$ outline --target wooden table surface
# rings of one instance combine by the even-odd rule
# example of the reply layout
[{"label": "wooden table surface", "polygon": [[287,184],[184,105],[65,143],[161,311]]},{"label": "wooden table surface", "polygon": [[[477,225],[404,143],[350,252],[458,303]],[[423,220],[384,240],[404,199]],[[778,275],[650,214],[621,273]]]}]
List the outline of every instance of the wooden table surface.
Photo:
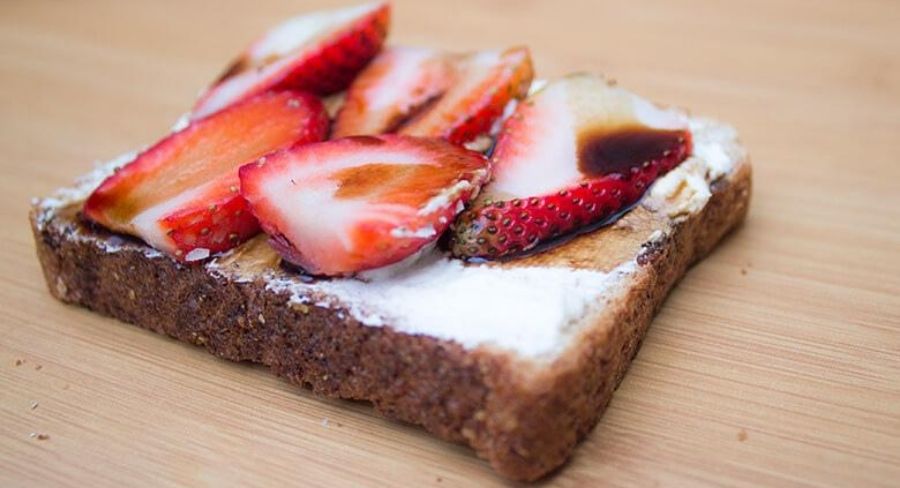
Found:
[{"label": "wooden table surface", "polygon": [[[493,1],[414,2],[396,1],[392,42],[468,49],[528,43],[543,78],[583,69],[604,72],[647,96],[727,120],[738,127],[753,156],[755,187],[748,222],[689,274],[668,300],[605,416],[565,469],[548,481],[562,485],[900,485],[900,91],[900,4],[894,0],[853,2],[833,0],[579,2]],[[270,375],[264,368],[224,362],[199,349],[53,301],[45,289],[26,218],[30,197],[47,194],[105,159],[158,138],[245,42],[281,18],[323,2],[7,0],[0,3],[0,221],[5,237],[0,259],[0,486],[262,485],[429,485],[498,484],[503,482],[467,449],[435,440],[420,429],[379,419],[366,404],[319,399]]]}]

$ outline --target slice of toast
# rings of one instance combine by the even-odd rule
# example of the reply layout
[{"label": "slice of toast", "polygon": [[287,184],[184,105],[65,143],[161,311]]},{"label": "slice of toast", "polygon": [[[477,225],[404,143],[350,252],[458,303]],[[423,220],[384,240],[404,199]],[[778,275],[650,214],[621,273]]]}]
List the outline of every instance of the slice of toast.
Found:
[{"label": "slice of toast", "polygon": [[325,396],[371,401],[384,416],[421,425],[443,439],[469,444],[502,475],[519,480],[535,480],[563,464],[599,419],[667,293],[693,263],[705,256],[746,215],[751,188],[751,164],[733,129],[710,119],[693,118],[690,123],[695,145],[692,157],[654,184],[637,206],[614,224],[574,238],[557,247],[519,259],[493,264],[462,264],[432,250],[416,262],[397,265],[356,279],[311,280],[283,266],[262,236],[205,263],[181,264],[135,240],[86,224],[79,215],[82,201],[107,174],[133,156],[126,156],[100,167],[72,188],[60,190],[54,197],[36,200],[30,216],[38,254],[50,291],[57,298],[203,347],[221,358],[266,364],[275,373]]}]

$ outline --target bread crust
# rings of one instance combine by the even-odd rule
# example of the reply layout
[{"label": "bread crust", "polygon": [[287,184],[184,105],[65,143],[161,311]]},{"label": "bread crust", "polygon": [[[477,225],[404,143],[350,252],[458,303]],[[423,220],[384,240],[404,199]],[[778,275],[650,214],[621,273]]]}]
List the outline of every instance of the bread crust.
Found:
[{"label": "bread crust", "polygon": [[[291,303],[289,293],[268,289],[262,279],[246,282],[232,281],[201,266],[186,266],[161,255],[148,255],[145,245],[84,224],[72,211],[49,215],[37,204],[30,215],[38,256],[51,294],[59,299],[207,349],[211,353],[228,360],[261,363],[289,381],[325,396],[368,401],[385,417],[420,425],[442,439],[469,445],[499,473],[515,480],[534,481],[564,464],[578,443],[589,433],[605,409],[668,292],[692,264],[708,254],[719,241],[746,217],[751,189],[751,170],[747,159],[711,185],[711,196],[701,211],[673,221],[663,240],[642,241],[635,284],[622,296],[606,306],[555,361],[548,364],[483,347],[469,351],[455,342],[360,324],[347,310]],[[110,254],[95,242],[114,240],[120,249]]]}]

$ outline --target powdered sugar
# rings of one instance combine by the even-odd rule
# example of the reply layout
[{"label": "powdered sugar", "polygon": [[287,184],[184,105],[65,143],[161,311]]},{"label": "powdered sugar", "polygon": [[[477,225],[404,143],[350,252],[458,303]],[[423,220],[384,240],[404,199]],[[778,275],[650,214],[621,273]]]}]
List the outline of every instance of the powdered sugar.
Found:
[{"label": "powdered sugar", "polygon": [[390,231],[390,235],[397,238],[430,238],[436,235],[437,232],[433,225],[427,225],[416,229],[411,229],[404,227],[395,227]]},{"label": "powdered sugar", "polygon": [[58,209],[85,199],[108,177],[118,168],[132,161],[137,157],[138,151],[131,151],[105,162],[96,162],[94,170],[78,178],[72,186],[58,189],[51,197],[33,200],[32,204],[37,206],[41,211],[38,216],[38,227],[41,228],[55,213]]},{"label": "powdered sugar", "polygon": [[186,254],[184,258],[186,262],[192,262],[204,260],[210,256],[210,250],[206,248],[195,248]]},{"label": "powdered sugar", "polygon": [[191,113],[184,113],[177,119],[169,131],[173,133],[178,132],[186,128],[190,125],[191,119]]},{"label": "powdered sugar", "polygon": [[[468,190],[472,187],[472,183],[467,180],[461,180],[455,184],[429,200],[418,212],[419,215],[428,215],[448,206],[449,202],[457,198],[462,193]],[[483,171],[478,173],[483,175]]]}]

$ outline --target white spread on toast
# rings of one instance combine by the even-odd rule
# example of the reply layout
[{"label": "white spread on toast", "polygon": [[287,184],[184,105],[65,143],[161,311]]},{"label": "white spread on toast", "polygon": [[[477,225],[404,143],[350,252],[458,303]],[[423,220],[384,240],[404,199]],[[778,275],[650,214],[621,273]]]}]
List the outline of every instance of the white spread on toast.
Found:
[{"label": "white spread on toast", "polygon": [[503,268],[486,265],[468,265],[437,252],[428,252],[412,265],[408,264],[393,272],[383,272],[368,281],[357,279],[333,279],[306,284],[279,274],[269,280],[268,288],[274,291],[289,291],[295,301],[328,307],[345,307],[356,320],[371,326],[389,325],[401,332],[426,335],[455,341],[470,349],[484,345],[507,349],[526,356],[541,356],[563,347],[574,326],[600,302],[614,299],[637,267],[634,261],[624,263],[610,273],[564,268],[527,267]]},{"label": "white spread on toast", "polygon": [[711,196],[710,183],[727,174],[735,164],[745,158],[744,148],[737,142],[737,132],[731,127],[706,118],[690,118],[689,125],[694,143],[693,154],[668,174],[656,181],[644,198],[645,204],[658,211],[663,212],[670,218],[677,219],[700,211]]},{"label": "white spread on toast", "polygon": [[[467,348],[494,347],[511,351],[525,357],[540,358],[552,357],[564,350],[569,340],[609,303],[627,289],[637,270],[636,257],[625,261],[608,273],[562,267],[520,267],[504,268],[488,265],[465,265],[430,249],[417,259],[365,274],[363,279],[335,279],[306,283],[291,273],[271,265],[266,272],[243,270],[224,265],[237,249],[219,256],[206,264],[206,269],[239,282],[262,277],[270,290],[289,292],[293,302],[345,309],[358,321],[369,326],[389,325],[402,332],[453,340]],[[731,171],[746,156],[733,128],[710,119],[692,118],[690,124],[694,142],[694,154],[677,168],[658,180],[644,197],[643,205],[676,219],[700,211],[711,197],[710,184]],[[117,167],[133,159],[131,152],[101,166],[81,179],[75,187],[61,190],[52,197],[38,201],[38,227],[46,225],[57,210],[82,201]],[[71,237],[91,241],[108,252],[119,252],[125,240],[114,238],[102,239],[76,233]],[[151,258],[170,259],[147,246],[145,254]],[[654,238],[662,238],[666,229],[653,233]]]}]

